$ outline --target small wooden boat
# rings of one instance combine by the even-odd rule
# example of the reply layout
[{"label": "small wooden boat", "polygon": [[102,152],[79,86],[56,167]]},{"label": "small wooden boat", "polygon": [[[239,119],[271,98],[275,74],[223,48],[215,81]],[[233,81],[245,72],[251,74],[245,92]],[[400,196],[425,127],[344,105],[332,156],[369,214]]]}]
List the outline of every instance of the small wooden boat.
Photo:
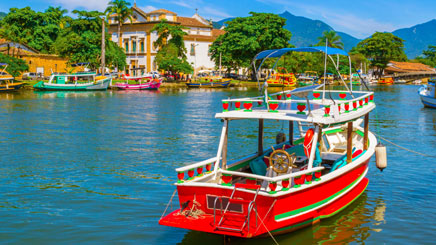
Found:
[{"label": "small wooden boat", "polygon": [[[334,215],[357,199],[365,190],[368,184],[368,164],[375,151],[377,139],[369,130],[369,114],[375,107],[373,92],[351,91],[347,86],[345,91],[325,91],[325,84],[299,88],[268,95],[265,83],[261,94],[257,97],[222,100],[222,112],[215,115],[223,124],[216,156],[209,159],[177,168],[177,190],[180,207],[166,215],[166,209],[158,224],[169,226],[223,235],[250,238],[293,231],[319,222]],[[252,131],[249,126],[253,120],[258,120],[258,138],[253,147],[257,152],[238,159],[230,160],[227,153],[232,144],[241,144],[235,136],[229,138],[229,125],[234,120],[247,120],[241,130]],[[263,62],[266,58],[279,58],[288,52],[325,52],[329,56],[348,55],[344,50],[322,47],[308,47],[306,48],[290,48],[263,51],[254,58]],[[264,147],[264,121],[281,121],[289,125],[289,141],[280,136],[272,147]],[[310,124],[311,128],[305,131],[300,129],[300,137],[294,137],[294,122]],[[361,117],[364,117],[364,127],[359,126]]]},{"label": "small wooden boat", "polygon": [[382,78],[378,80],[378,84],[381,85],[390,85],[394,84],[394,81],[392,77],[384,77],[386,78]]},{"label": "small wooden boat", "polygon": [[297,84],[297,80],[294,74],[292,73],[286,72],[288,71],[284,68],[280,67],[277,69],[278,73],[273,74],[268,77],[267,80],[268,87],[295,87]]},{"label": "small wooden boat", "polygon": [[201,81],[195,82],[197,81],[186,82],[186,85],[190,88],[226,88],[230,86],[231,80],[232,79],[222,79],[218,80],[214,80],[207,82],[199,82]]},{"label": "small wooden boat", "polygon": [[0,67],[3,67],[2,71],[0,71],[0,92],[15,91],[22,87],[24,83],[20,82],[16,82],[14,79],[14,77],[6,72],[6,69],[8,65],[7,63],[0,63]]},{"label": "small wooden boat", "polygon": [[158,90],[162,83],[162,79],[149,79],[144,82],[142,81],[132,84],[127,83],[129,82],[123,83],[117,83],[113,86],[121,90]]},{"label": "small wooden boat", "polygon": [[423,85],[419,88],[418,93],[424,106],[425,107],[432,108],[436,108],[436,99],[435,86],[436,80],[429,80],[427,85]]}]

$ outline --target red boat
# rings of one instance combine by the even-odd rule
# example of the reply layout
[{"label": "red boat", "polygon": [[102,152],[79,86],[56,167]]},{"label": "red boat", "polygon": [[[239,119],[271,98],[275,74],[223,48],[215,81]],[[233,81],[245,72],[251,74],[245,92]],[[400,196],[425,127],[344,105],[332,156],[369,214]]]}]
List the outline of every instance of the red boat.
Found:
[{"label": "red boat", "polygon": [[[263,96],[250,98],[228,99],[222,101],[223,111],[215,116],[224,122],[216,157],[176,169],[178,180],[176,184],[180,207],[161,218],[158,224],[224,235],[248,238],[290,232],[316,223],[337,213],[346,207],[361,195],[368,185],[367,173],[369,160],[373,156],[377,143],[376,137],[369,131],[369,114],[375,107],[373,91],[327,91],[323,85],[314,85],[269,95],[265,89]],[[236,120],[248,120],[243,125],[250,125],[256,119],[258,128],[258,139],[252,147],[258,151],[244,158],[233,160],[227,159],[228,147],[242,142],[228,142],[229,124]],[[323,52],[327,55],[347,55],[344,50],[322,47],[292,48],[276,50],[268,50],[258,54],[255,59],[278,58],[289,51]],[[288,141],[285,140],[284,133],[279,133],[274,146],[264,147],[264,122],[279,120],[289,125]],[[294,126],[298,122],[300,137],[294,137]],[[302,123],[312,125],[307,129],[303,129]],[[359,126],[362,121],[364,117],[364,127]],[[246,126],[243,130],[253,131]]]}]

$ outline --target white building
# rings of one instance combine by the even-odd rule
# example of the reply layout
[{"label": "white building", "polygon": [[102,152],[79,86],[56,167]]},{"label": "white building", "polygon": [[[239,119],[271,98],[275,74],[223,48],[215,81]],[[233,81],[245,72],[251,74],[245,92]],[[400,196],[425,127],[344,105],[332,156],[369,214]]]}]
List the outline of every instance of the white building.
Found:
[{"label": "white building", "polygon": [[109,31],[112,41],[117,42],[125,50],[127,57],[127,66],[124,73],[135,74],[135,68],[142,68],[147,72],[158,70],[155,62],[155,58],[157,51],[154,47],[153,43],[158,37],[156,32],[151,32],[154,26],[159,23],[162,19],[166,19],[170,24],[181,25],[184,27],[184,31],[189,34],[184,37],[188,61],[197,71],[203,69],[215,69],[215,64],[211,59],[209,49],[214,40],[220,35],[224,33],[224,30],[213,29],[212,24],[196,13],[191,17],[179,17],[176,13],[163,9],[156,10],[147,13],[138,8],[135,4],[132,8],[132,22],[127,18],[121,26],[121,38],[118,37],[118,25],[113,14],[109,19]]}]

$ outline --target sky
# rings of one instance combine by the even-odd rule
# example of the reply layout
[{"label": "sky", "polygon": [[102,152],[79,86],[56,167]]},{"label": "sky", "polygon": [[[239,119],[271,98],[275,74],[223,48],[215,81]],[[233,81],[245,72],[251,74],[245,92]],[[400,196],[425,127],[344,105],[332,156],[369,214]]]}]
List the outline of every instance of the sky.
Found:
[{"label": "sky", "polygon": [[[278,14],[288,11],[295,15],[323,21],[338,31],[344,32],[358,38],[365,38],[371,35],[376,31],[393,31],[397,29],[409,27],[429,21],[436,18],[436,0],[367,0],[361,1],[339,0],[219,0],[212,1],[202,0],[136,0],[137,6],[147,12],[153,10],[163,8],[175,12],[180,16],[191,17],[198,8],[198,14],[207,19],[211,19],[215,21],[231,17],[241,17],[248,16],[250,12],[265,12]],[[37,11],[43,11],[50,6],[60,6],[70,11],[77,9],[104,11],[109,0],[21,0],[17,1],[5,0],[0,0],[0,11],[8,12],[10,8],[22,8],[28,6]],[[133,5],[134,0],[127,0]]]}]

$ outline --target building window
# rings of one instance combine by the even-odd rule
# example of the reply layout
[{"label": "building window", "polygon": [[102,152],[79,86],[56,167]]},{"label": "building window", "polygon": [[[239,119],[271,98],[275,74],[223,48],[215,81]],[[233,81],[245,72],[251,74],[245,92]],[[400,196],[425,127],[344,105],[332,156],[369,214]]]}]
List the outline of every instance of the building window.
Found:
[{"label": "building window", "polygon": [[125,50],[127,54],[129,51],[129,45],[128,41],[125,41]]},{"label": "building window", "polygon": [[195,55],[195,44],[191,44],[190,55],[193,56]]},{"label": "building window", "polygon": [[144,41],[143,39],[140,43],[140,51],[143,52],[144,52]]},{"label": "building window", "polygon": [[137,42],[136,41],[132,41],[132,51],[135,52],[136,52],[136,46]]}]

